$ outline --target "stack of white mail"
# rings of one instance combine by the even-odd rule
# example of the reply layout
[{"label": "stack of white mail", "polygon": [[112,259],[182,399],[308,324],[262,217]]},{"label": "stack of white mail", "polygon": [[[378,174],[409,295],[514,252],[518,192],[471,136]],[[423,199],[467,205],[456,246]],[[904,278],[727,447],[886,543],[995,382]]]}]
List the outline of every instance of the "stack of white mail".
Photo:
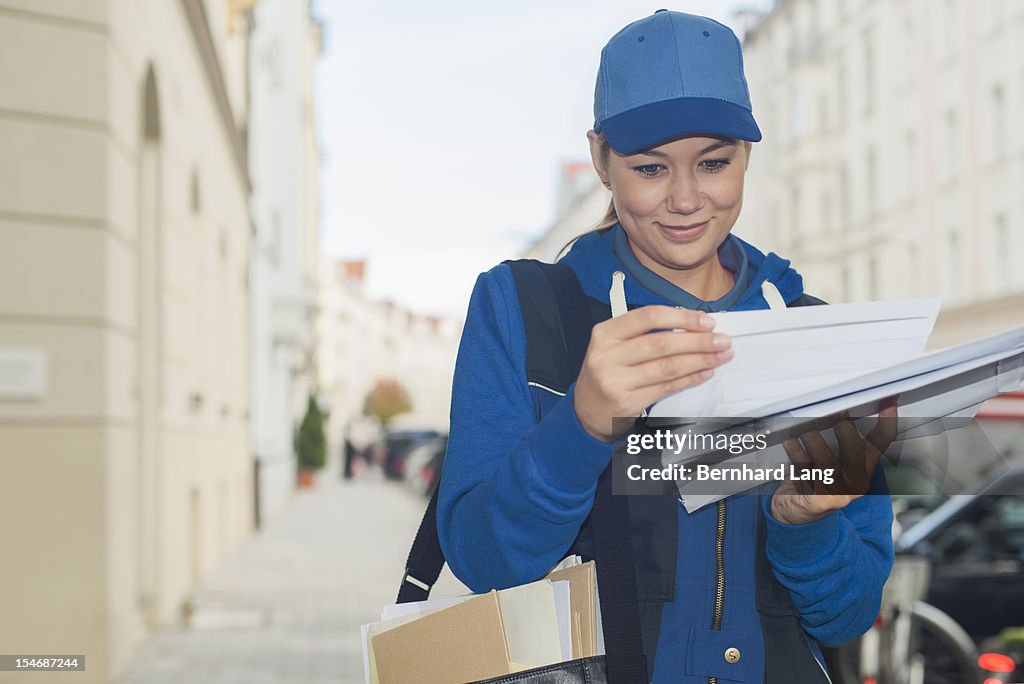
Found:
[{"label": "stack of white mail", "polygon": [[[696,423],[703,418],[778,418],[792,421],[848,413],[854,418],[875,416],[884,401],[895,399],[899,417],[898,440],[930,435],[968,423],[984,400],[1021,387],[1024,364],[1024,327],[1018,327],[979,340],[927,354],[923,353],[939,310],[939,300],[908,300],[716,314],[717,330],[733,337],[734,359],[720,368],[710,382],[659,401],[649,412],[651,419],[670,424],[680,422]],[[680,492],[688,511],[752,486],[739,481],[717,495],[687,495],[687,483],[680,483]],[[761,465],[768,466],[787,460],[782,448],[773,448],[756,455]]]},{"label": "stack of white mail", "polygon": [[381,611],[381,621],[362,626],[366,684],[397,684],[414,681],[426,684],[481,680],[565,661],[604,653],[594,562],[580,563],[578,556],[565,560],[543,580],[499,591],[390,606]]}]

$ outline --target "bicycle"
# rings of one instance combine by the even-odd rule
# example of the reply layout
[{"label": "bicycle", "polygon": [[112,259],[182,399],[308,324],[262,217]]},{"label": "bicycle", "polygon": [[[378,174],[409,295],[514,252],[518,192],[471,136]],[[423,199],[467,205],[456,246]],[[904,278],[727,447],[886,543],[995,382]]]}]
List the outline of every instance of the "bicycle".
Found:
[{"label": "bicycle", "polygon": [[981,684],[983,674],[978,665],[978,650],[970,636],[947,614],[923,600],[928,584],[931,568],[927,558],[909,554],[897,555],[891,575],[884,589],[880,612],[871,628],[860,638],[834,651],[833,668],[837,684]]}]

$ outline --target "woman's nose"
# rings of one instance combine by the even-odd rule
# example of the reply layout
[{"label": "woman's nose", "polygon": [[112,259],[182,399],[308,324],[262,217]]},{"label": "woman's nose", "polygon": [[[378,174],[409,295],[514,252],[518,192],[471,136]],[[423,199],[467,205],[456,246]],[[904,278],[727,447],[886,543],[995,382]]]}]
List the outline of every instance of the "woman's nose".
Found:
[{"label": "woman's nose", "polygon": [[688,174],[680,174],[671,185],[667,199],[669,211],[689,215],[698,211],[702,208],[703,200],[700,190],[699,183],[696,178]]}]

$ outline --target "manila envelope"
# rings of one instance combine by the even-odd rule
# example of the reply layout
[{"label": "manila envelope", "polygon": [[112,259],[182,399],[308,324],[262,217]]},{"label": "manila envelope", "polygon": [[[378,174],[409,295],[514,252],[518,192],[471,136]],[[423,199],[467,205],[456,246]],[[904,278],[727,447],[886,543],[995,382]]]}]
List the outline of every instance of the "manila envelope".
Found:
[{"label": "manila envelope", "polygon": [[372,636],[372,649],[380,684],[405,684],[412,682],[427,684],[447,684],[492,678],[510,673],[509,656],[497,593],[491,592],[427,615],[409,623]]},{"label": "manila envelope", "polygon": [[576,633],[574,629],[573,658],[582,658],[597,655],[596,630],[597,626],[596,607],[596,574],[594,561],[588,562],[552,572],[546,578],[552,581],[565,580],[570,581],[570,603],[574,619],[579,621],[579,641],[576,640]]}]

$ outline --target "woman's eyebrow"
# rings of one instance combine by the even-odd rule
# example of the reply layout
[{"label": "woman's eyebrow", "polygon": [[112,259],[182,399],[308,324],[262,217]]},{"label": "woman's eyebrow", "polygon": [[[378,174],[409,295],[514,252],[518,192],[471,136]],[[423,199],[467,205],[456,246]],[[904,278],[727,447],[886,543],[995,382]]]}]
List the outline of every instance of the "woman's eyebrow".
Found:
[{"label": "woman's eyebrow", "polygon": [[[728,140],[720,140],[711,144],[700,151],[697,156],[703,155],[720,148],[728,146],[734,147],[737,145],[736,141]],[[649,149],[638,152],[630,156],[652,156],[664,158],[667,158],[669,155],[654,149]]]},{"label": "woman's eyebrow", "polygon": [[732,146],[734,147],[738,144],[734,141],[730,140],[721,140],[717,142],[710,145],[702,150],[698,155],[703,155],[720,148],[728,146]]}]

